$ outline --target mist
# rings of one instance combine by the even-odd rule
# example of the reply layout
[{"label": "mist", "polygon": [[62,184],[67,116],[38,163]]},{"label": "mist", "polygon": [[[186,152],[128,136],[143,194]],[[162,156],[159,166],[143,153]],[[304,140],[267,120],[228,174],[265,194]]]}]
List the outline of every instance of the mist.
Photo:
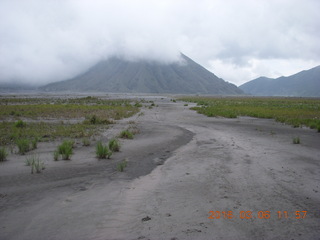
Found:
[{"label": "mist", "polygon": [[68,0],[52,1],[30,0],[23,1],[11,0],[1,0],[0,5],[0,82],[19,82],[37,85],[68,79],[87,70],[91,66],[99,61],[116,56],[132,61],[147,60],[168,63],[179,61],[180,51],[219,76],[238,85],[261,75],[272,77],[291,74],[320,64],[320,48],[319,44],[320,20],[318,12],[320,2],[315,0],[249,1],[222,0],[214,1],[199,0],[156,1],[138,0],[102,1]]}]

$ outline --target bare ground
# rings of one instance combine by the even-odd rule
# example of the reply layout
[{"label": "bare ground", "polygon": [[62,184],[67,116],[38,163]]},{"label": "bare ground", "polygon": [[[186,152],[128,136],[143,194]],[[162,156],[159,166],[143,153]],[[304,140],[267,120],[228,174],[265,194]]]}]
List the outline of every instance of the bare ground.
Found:
[{"label": "bare ground", "polygon": [[[320,239],[320,134],[308,129],[294,128],[270,120],[250,118],[227,119],[219,118],[209,118],[191,111],[181,103],[173,103],[166,99],[157,98],[155,102],[159,107],[143,110],[146,114],[121,121],[103,134],[102,140],[106,141],[130,125],[128,120],[135,121],[134,125],[139,131],[134,140],[121,140],[122,146],[121,152],[113,155],[111,160],[96,160],[94,146],[84,147],[78,143],[71,161],[53,161],[52,153],[59,142],[39,144],[39,148],[30,154],[37,154],[46,164],[46,169],[40,174],[30,174],[30,168],[23,165],[25,156],[10,154],[9,160],[0,164],[0,239],[181,239]],[[232,211],[234,218],[209,219],[210,211]],[[115,165],[124,159],[128,159],[128,165],[124,172],[118,172]],[[252,219],[240,219],[240,211],[251,211]],[[259,211],[270,211],[270,219],[259,219]],[[307,216],[303,219],[297,219],[296,211],[307,211]],[[277,211],[287,211],[289,218],[279,218]],[[292,144],[292,138],[300,136],[301,144]]]}]

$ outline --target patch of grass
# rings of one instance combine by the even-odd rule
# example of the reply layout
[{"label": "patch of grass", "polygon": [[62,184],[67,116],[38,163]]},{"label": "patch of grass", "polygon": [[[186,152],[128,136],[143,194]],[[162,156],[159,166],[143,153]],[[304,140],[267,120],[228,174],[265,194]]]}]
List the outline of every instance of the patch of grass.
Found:
[{"label": "patch of grass", "polygon": [[31,143],[32,149],[37,149],[37,145],[39,141],[39,139],[40,138],[36,137],[35,138],[31,140]]},{"label": "patch of grass", "polygon": [[120,150],[120,143],[118,139],[113,138],[113,139],[110,140],[108,144],[109,149],[113,152],[119,152]]},{"label": "patch of grass", "polygon": [[184,104],[184,106],[188,106],[188,104]]},{"label": "patch of grass", "polygon": [[16,143],[18,148],[18,153],[22,155],[23,155],[27,152],[30,151],[30,141],[27,139],[18,139],[17,141],[16,139]]},{"label": "patch of grass", "polygon": [[1,147],[0,150],[0,162],[2,162],[6,160],[8,155],[7,150],[3,147]]},{"label": "patch of grass", "polygon": [[57,150],[60,155],[61,155],[63,160],[70,160],[71,156],[73,153],[73,147],[74,141],[66,140],[60,145],[59,145]]},{"label": "patch of grass", "polygon": [[107,119],[102,119],[99,117],[95,115],[91,115],[93,116],[87,117],[87,119],[82,123],[86,124],[90,124],[94,125],[99,124],[114,124],[114,121]]},{"label": "patch of grass", "polygon": [[[16,97],[2,98],[0,102],[0,132],[0,145],[6,145],[14,143],[17,139],[24,138],[31,140],[36,137],[40,137],[42,141],[48,141],[60,138],[79,138],[90,137],[99,133],[115,120],[129,117],[135,114],[139,111],[138,107],[132,106],[131,102],[127,100],[106,100],[88,96],[84,98],[72,98],[68,99],[52,98],[20,98]],[[39,120],[46,119],[55,120],[57,121],[39,122],[29,122],[27,124],[18,118]],[[63,120],[76,120],[72,121],[63,123]],[[80,118],[86,118],[82,123]],[[13,118],[17,122],[11,122]]]},{"label": "patch of grass", "polygon": [[118,163],[117,168],[117,169],[119,172],[123,172],[124,170],[127,166],[127,160],[123,160],[122,162]]},{"label": "patch of grass", "polygon": [[99,141],[96,146],[96,156],[100,159],[104,159],[108,158],[109,159],[111,157],[112,153],[113,152],[109,150],[108,146],[102,144],[101,141]]},{"label": "patch of grass", "polygon": [[32,155],[34,156],[31,156],[27,157],[25,162],[27,166],[30,166],[31,168],[31,174],[35,173],[33,172],[39,173],[43,170],[45,169],[44,162],[40,160],[38,156]]},{"label": "patch of grass", "polygon": [[196,102],[198,106],[191,108],[199,113],[212,117],[216,117],[218,116],[230,118],[235,118],[239,116],[247,116],[259,118],[266,118],[275,119],[276,121],[291,125],[295,127],[307,126],[311,128],[315,128],[315,126],[320,126],[320,99],[300,98],[276,98],[248,97],[188,97],[180,99],[187,102]]},{"label": "patch of grass", "polygon": [[31,166],[33,162],[34,158],[29,156],[29,158],[28,156],[25,160],[25,165],[27,166]]},{"label": "patch of grass", "polygon": [[60,155],[58,150],[57,150],[53,152],[53,155],[54,161],[58,161],[59,159],[59,157]]},{"label": "patch of grass", "polygon": [[26,127],[27,124],[23,121],[21,120],[19,120],[15,122],[14,125],[16,128],[22,128]]},{"label": "patch of grass", "polygon": [[293,144],[300,144],[300,138],[298,137],[294,137],[293,140]]},{"label": "patch of grass", "polygon": [[85,146],[90,146],[90,144],[91,144],[89,139],[87,138],[83,138],[82,141],[82,145]]},{"label": "patch of grass", "polygon": [[142,107],[142,104],[139,102],[135,102],[134,107],[138,107],[136,108]]},{"label": "patch of grass", "polygon": [[119,137],[122,138],[129,139],[133,139],[134,135],[130,130],[124,130],[120,133]]}]

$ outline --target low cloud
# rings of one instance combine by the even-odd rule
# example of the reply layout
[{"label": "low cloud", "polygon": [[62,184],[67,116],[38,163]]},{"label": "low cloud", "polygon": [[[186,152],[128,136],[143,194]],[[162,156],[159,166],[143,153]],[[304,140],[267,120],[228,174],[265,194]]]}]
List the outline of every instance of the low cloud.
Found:
[{"label": "low cloud", "polygon": [[70,78],[82,72],[100,60],[113,56],[118,56],[133,61],[141,59],[155,60],[168,63],[179,60],[179,53],[182,52],[226,80],[238,84],[261,75],[272,77],[282,74],[294,73],[304,67],[320,64],[320,51],[319,40],[320,18],[316,9],[320,9],[320,2],[315,0],[272,0],[268,1],[204,0],[151,1],[143,0],[131,1],[127,0],[107,1],[65,0],[52,1],[30,0],[23,1],[13,0],[1,0],[0,5],[0,82],[17,81],[39,84]]}]

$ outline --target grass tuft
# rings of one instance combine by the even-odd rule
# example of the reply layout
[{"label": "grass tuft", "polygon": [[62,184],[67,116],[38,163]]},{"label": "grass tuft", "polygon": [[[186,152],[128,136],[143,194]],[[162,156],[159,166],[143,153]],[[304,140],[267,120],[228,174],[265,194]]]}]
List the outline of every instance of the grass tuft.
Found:
[{"label": "grass tuft", "polygon": [[85,146],[90,146],[90,144],[91,144],[89,139],[87,138],[83,138],[82,141],[82,145]]},{"label": "grass tuft", "polygon": [[119,152],[120,150],[120,143],[117,139],[113,138],[115,139],[111,139],[108,144],[109,149],[113,152]]},{"label": "grass tuft", "polygon": [[39,141],[39,138],[36,137],[31,141],[32,149],[37,149],[37,145]]},{"label": "grass tuft", "polygon": [[123,130],[120,134],[120,138],[131,139],[133,139],[134,135],[130,130]]},{"label": "grass tuft", "polygon": [[25,162],[27,166],[30,166],[31,168],[31,174],[35,173],[33,172],[40,173],[43,169],[44,171],[45,167],[43,161],[40,160],[38,156],[32,155],[34,156],[27,157]]},{"label": "grass tuft", "polygon": [[59,157],[60,155],[58,150],[57,150],[53,152],[53,155],[54,161],[58,161],[59,159]]},{"label": "grass tuft", "polygon": [[108,146],[103,145],[100,141],[99,141],[96,146],[96,156],[100,159],[104,159],[108,158],[109,159],[111,157],[112,153],[113,152],[109,150]]},{"label": "grass tuft", "polygon": [[123,172],[124,170],[127,166],[127,160],[123,160],[122,162],[118,163],[117,168],[117,169],[119,172]]},{"label": "grass tuft", "polygon": [[27,152],[30,151],[30,141],[27,139],[18,139],[17,138],[16,143],[18,147],[18,153],[22,155],[23,155]]},{"label": "grass tuft", "polygon": [[7,150],[3,147],[1,148],[0,149],[0,162],[2,162],[6,160],[8,155]]},{"label": "grass tuft", "polygon": [[59,145],[57,150],[60,155],[61,155],[63,160],[70,160],[71,156],[73,153],[73,147],[74,141],[65,140],[61,145]]},{"label": "grass tuft", "polygon": [[26,127],[26,123],[24,121],[20,120],[19,120],[15,122],[14,125],[16,128],[22,128]]},{"label": "grass tuft", "polygon": [[294,137],[293,140],[293,144],[300,144],[300,138],[298,137]]}]

